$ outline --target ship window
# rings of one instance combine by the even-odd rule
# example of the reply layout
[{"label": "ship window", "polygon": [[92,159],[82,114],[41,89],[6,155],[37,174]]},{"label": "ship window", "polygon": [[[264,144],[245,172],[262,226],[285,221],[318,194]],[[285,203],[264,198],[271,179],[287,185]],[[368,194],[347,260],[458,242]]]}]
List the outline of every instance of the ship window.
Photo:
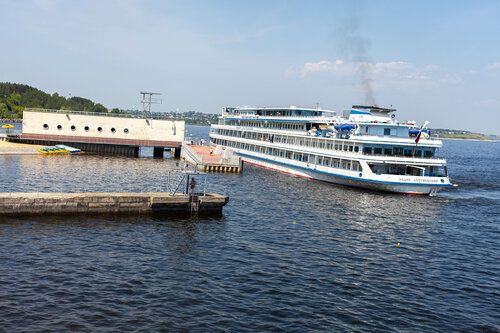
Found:
[{"label": "ship window", "polygon": [[49,125],[47,124],[43,124],[43,128],[46,130],[50,129],[49,128]]},{"label": "ship window", "polygon": [[363,149],[363,153],[368,154],[372,154],[372,148],[370,147],[364,147]]},{"label": "ship window", "polygon": [[57,125],[57,129],[60,130],[62,130],[62,126],[61,125]]},{"label": "ship window", "polygon": [[76,129],[76,128],[73,124],[71,127],[72,132],[73,131],[77,130]]},{"label": "ship window", "polygon": [[424,157],[431,157],[432,155],[432,151],[424,151]]},{"label": "ship window", "polygon": [[382,148],[374,148],[374,154],[382,154]]},{"label": "ship window", "polygon": [[353,146],[349,146],[349,151],[352,152],[353,150]]},{"label": "ship window", "polygon": [[128,133],[129,131],[126,127],[124,130],[124,133]]},{"label": "ship window", "polygon": [[412,150],[410,149],[405,149],[404,152],[404,156],[412,156]]},{"label": "ship window", "polygon": [[366,126],[365,129],[365,133],[368,133],[368,126]]},{"label": "ship window", "polygon": [[387,155],[392,155],[392,149],[390,148],[385,148],[384,150],[384,154]]},{"label": "ship window", "polygon": [[85,126],[84,129],[87,133],[89,130],[89,126]]},{"label": "ship window", "polygon": [[420,150],[416,150],[415,155],[415,156],[419,157],[422,156],[422,151]]},{"label": "ship window", "polygon": [[97,128],[98,132],[102,132],[102,127],[99,127]]},{"label": "ship window", "polygon": [[384,128],[384,135],[386,136],[390,136],[391,134],[391,129],[389,128]]},{"label": "ship window", "polygon": [[347,151],[348,150],[348,146],[346,145],[343,146],[344,149],[342,150]]},{"label": "ship window", "polygon": [[359,147],[358,146],[354,146],[354,152],[359,152]]},{"label": "ship window", "polygon": [[111,132],[114,133],[116,132],[116,129],[115,128],[111,128]]},{"label": "ship window", "polygon": [[394,155],[403,155],[403,148],[395,148],[393,149]]}]

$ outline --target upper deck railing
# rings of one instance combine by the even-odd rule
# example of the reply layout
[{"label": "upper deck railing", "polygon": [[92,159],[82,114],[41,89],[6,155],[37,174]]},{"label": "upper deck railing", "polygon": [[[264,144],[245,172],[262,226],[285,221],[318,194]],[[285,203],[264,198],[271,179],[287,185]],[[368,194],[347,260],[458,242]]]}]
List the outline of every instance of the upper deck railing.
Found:
[{"label": "upper deck railing", "polygon": [[341,118],[335,115],[329,116],[305,116],[295,115],[291,116],[275,115],[242,115],[224,114],[219,117],[227,119],[246,120],[264,120],[268,119],[277,120],[286,120],[291,121],[289,120],[305,121],[303,120],[312,121],[321,121],[330,122],[334,120],[340,122]]},{"label": "upper deck railing", "polygon": [[[333,133],[324,130],[320,136],[313,135],[307,132],[303,129],[281,129],[261,127],[219,124],[212,124],[210,130],[212,133],[218,129],[222,129],[250,131],[257,131],[265,133],[281,134],[285,135],[298,136],[309,138],[337,140],[360,139],[368,139],[372,138],[383,143],[386,141],[394,142],[394,140],[399,140],[403,143],[407,143],[409,141],[414,142],[415,138],[407,136],[402,137],[398,136],[379,135],[362,133],[349,134],[349,138],[343,137],[338,137],[334,135],[327,136],[327,133]],[[422,139],[421,144],[425,142],[430,143],[434,145],[441,144],[440,138],[427,137],[429,138]]]},{"label": "upper deck railing", "polygon": [[42,112],[51,113],[72,114],[94,116],[119,117],[126,118],[147,119],[170,120],[178,120],[165,113],[157,112],[146,113],[137,111],[120,111],[119,113],[107,112],[91,112],[85,111],[63,110],[50,109],[36,108],[26,108],[25,111]]}]

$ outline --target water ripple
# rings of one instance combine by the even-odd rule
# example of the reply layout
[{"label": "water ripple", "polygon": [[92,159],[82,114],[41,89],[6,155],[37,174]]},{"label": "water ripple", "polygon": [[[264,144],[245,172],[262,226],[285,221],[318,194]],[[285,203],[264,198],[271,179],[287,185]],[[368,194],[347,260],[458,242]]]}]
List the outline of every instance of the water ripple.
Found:
[{"label": "water ripple", "polygon": [[[231,195],[223,217],[194,219],[163,216],[84,216],[0,218],[0,332],[121,331],[282,331],[301,332],[305,331],[498,332],[500,300],[499,185],[498,172],[487,166],[498,160],[498,145],[472,143],[467,152],[473,151],[475,163],[464,157],[464,143],[445,142],[444,154],[449,157],[450,173],[461,186],[457,191],[444,192],[433,198],[367,192],[300,179],[247,165],[243,174],[210,174],[210,190]],[[135,159],[114,156],[83,155],[60,158],[45,158],[38,156],[0,156],[0,191],[129,191],[146,192],[160,190],[167,182],[166,170],[176,165],[173,160]]]}]

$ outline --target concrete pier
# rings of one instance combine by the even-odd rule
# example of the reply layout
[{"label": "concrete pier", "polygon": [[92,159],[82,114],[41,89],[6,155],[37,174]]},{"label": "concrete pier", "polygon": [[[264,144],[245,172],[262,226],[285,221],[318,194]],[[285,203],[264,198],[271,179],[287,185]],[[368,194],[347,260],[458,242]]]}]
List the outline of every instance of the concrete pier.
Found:
[{"label": "concrete pier", "polygon": [[182,146],[181,158],[185,160],[187,163],[195,165],[198,170],[206,172],[221,172],[240,173],[242,170],[242,159],[231,151],[220,146],[214,147],[202,145],[195,145],[184,142]]},{"label": "concrete pier", "polygon": [[222,214],[222,207],[227,204],[230,199],[226,196],[208,193],[204,196],[196,193],[188,197],[183,194],[170,195],[169,193],[0,193],[0,215],[60,214],[81,214],[112,213],[119,214],[123,213],[130,214],[165,213],[189,213],[193,212]]}]

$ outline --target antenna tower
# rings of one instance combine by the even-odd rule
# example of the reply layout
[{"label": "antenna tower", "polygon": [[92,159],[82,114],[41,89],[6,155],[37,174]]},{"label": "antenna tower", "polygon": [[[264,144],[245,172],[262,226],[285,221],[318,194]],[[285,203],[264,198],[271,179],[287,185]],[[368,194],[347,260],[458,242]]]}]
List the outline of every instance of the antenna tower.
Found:
[{"label": "antenna tower", "polygon": [[146,116],[147,117],[152,118],[151,109],[151,105],[154,104],[162,104],[162,100],[159,98],[153,98],[153,95],[161,95],[161,93],[147,92],[139,92],[142,96],[142,98],[141,102],[143,106],[143,111]]}]

